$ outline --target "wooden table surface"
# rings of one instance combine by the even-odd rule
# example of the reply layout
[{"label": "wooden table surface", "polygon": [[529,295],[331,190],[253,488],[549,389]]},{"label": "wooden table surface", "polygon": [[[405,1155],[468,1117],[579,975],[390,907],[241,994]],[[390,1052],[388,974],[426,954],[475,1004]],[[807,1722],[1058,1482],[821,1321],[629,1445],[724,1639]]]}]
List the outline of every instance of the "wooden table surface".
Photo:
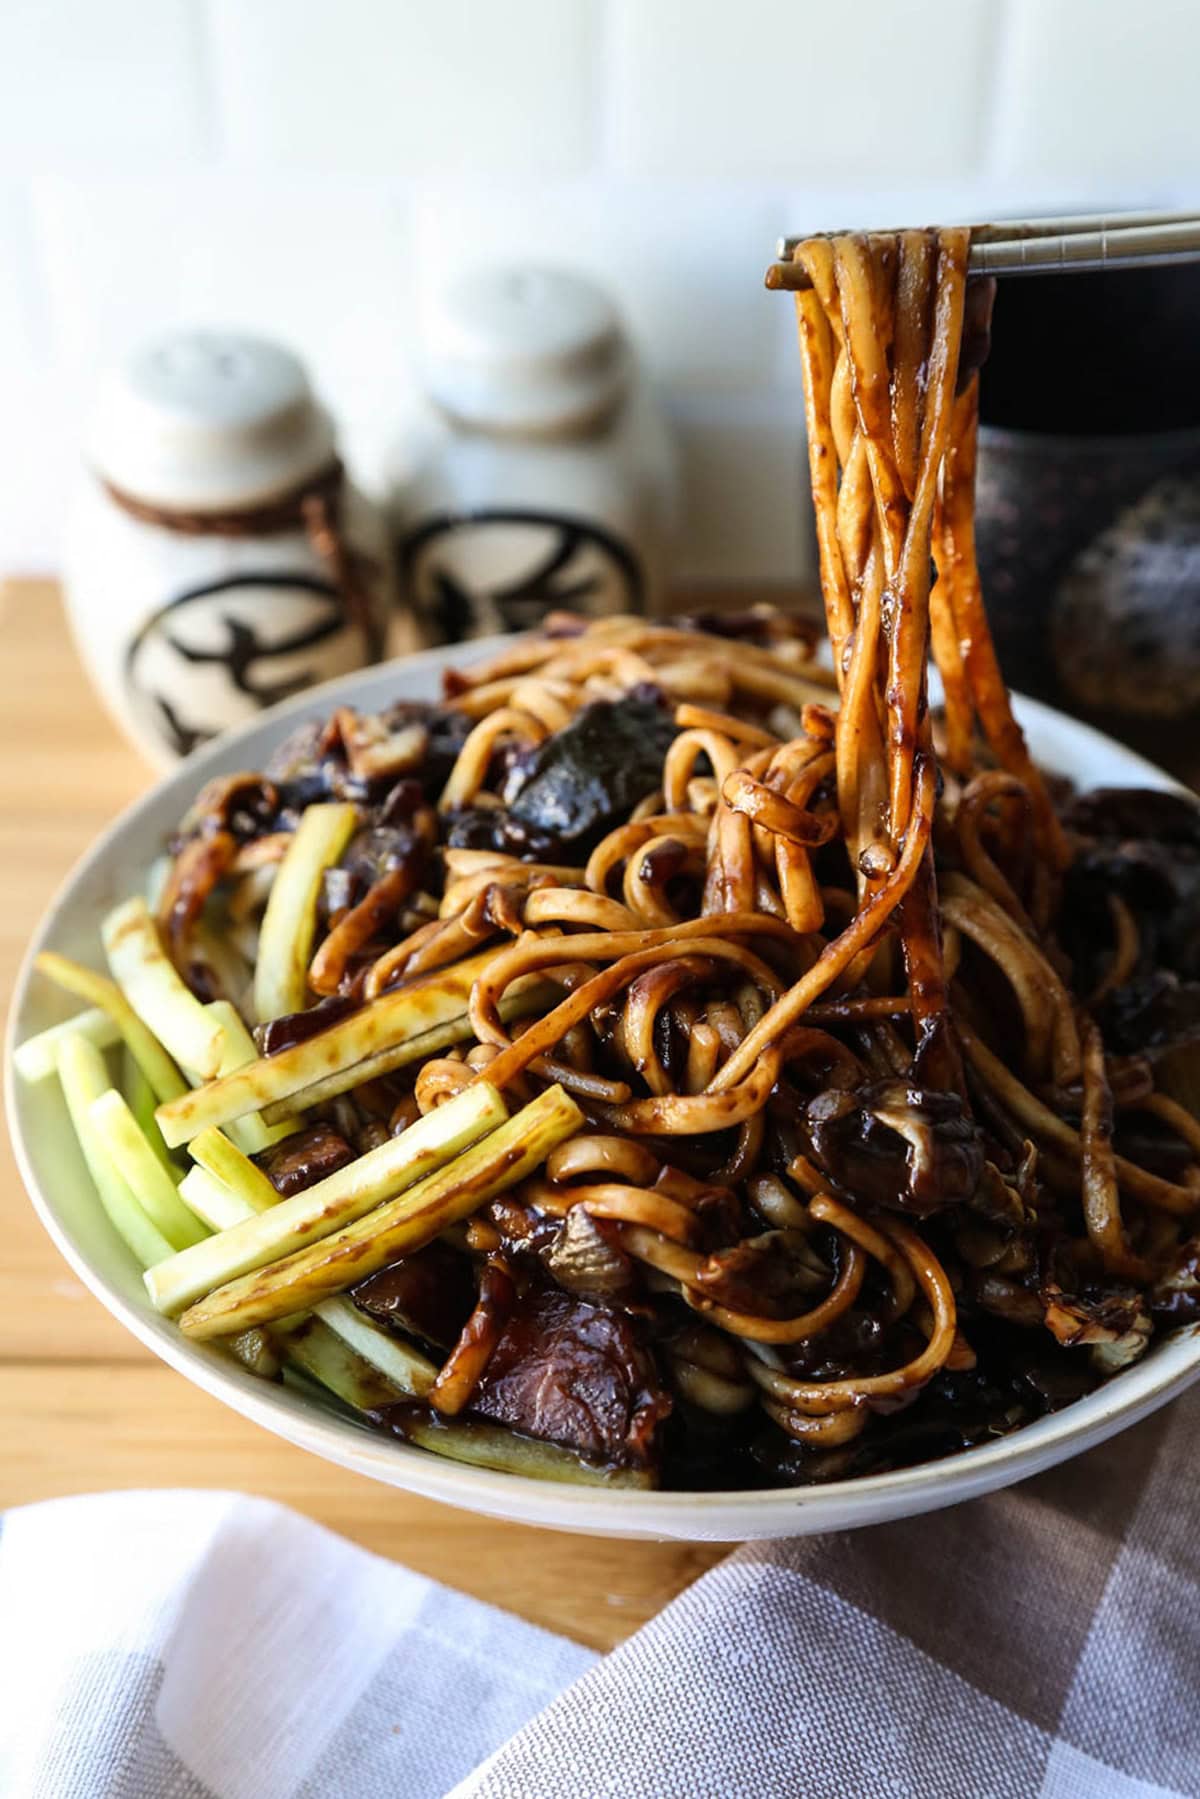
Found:
[{"label": "wooden table surface", "polygon": [[[137,1487],[231,1487],[279,1500],[378,1553],[600,1649],[621,1641],[724,1552],[721,1548],[591,1539],[480,1520],[353,1475],[291,1446],[231,1412],[158,1361],[107,1314],[62,1261],[31,1209],[5,1137],[0,1166],[0,1509],[63,1494]],[[70,641],[55,586],[50,582],[12,581],[0,587],[0,764],[6,771],[0,829],[5,904],[0,909],[0,997],[7,1012],[20,957],[50,898],[76,859],[99,833],[153,778],[145,762],[123,742],[87,684]]]}]

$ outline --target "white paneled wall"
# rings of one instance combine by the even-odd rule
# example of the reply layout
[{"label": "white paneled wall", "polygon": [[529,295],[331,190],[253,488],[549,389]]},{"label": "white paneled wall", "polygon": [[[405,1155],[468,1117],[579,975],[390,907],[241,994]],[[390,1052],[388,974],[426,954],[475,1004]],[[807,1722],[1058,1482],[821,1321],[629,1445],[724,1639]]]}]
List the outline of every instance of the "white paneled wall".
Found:
[{"label": "white paneled wall", "polygon": [[687,497],[680,572],[720,580],[794,578],[803,557],[798,379],[789,302],[763,293],[762,273],[779,230],[909,222],[1200,198],[1200,5],[1191,0],[706,0],[103,0],[0,0],[0,570],[53,566],[83,412],[100,367],[142,333],[170,323],[246,324],[294,343],[342,420],[349,453],[369,481],[405,412],[421,305],[451,271],[506,256],[572,264],[605,280],[616,294],[679,431]]}]

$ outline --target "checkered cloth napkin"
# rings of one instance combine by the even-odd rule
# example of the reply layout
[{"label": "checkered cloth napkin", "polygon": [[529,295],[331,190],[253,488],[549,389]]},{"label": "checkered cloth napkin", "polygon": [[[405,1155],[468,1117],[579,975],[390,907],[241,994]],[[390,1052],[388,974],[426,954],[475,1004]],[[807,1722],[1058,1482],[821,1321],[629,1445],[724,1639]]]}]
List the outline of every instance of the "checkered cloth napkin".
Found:
[{"label": "checkered cloth napkin", "polygon": [[55,1502],[8,1514],[0,1540],[0,1793],[7,1799],[336,1799],[351,1795],[468,1799],[816,1799],[943,1799],[1147,1799],[1200,1793],[1200,1391],[1087,1456],[1007,1494],[872,1531],[744,1548],[711,1571],[619,1650],[603,1659],[356,1549],[281,1508],[227,1494],[131,1494]]}]

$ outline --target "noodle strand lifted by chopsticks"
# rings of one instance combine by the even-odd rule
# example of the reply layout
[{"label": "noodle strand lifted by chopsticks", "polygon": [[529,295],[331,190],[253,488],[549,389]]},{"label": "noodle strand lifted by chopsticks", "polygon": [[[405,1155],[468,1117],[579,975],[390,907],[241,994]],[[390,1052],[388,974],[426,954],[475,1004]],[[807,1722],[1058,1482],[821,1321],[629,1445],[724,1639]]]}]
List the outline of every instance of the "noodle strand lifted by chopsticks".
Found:
[{"label": "noodle strand lifted by chopsticks", "polygon": [[[1135,880],[1126,881],[1088,808],[1065,830],[1013,714],[993,650],[976,570],[973,519],[979,376],[961,363],[969,233],[958,230],[811,238],[795,251],[812,281],[796,298],[821,579],[834,673],[822,673],[806,632],[772,612],[675,624],[558,614],[481,666],[448,675],[444,704],[361,721],[350,709],[271,769],[208,788],[184,823],[161,899],[165,948],[150,1000],[184,1047],[217,1032],[221,998],[249,1009],[220,1078],[159,1107],[176,1145],[193,1113],[215,1127],[285,1136],[278,1179],[378,1152],[391,1136],[479,1104],[557,1108],[554,1145],[493,1180],[475,1206],[454,1185],[453,1223],[424,1239],[387,1203],[407,1252],[361,1283],[346,1247],[345,1291],[419,1359],[418,1388],[372,1408],[387,1425],[434,1449],[516,1468],[534,1440],[588,1468],[708,1484],[826,1479],[938,1454],[1013,1427],[1141,1354],[1159,1318],[1200,1313],[1200,1126],[1159,1076],[1157,1040],[1132,1042],[1149,982],[1186,997],[1190,974]],[[262,919],[280,872],[311,897],[305,1009],[280,1020],[251,1015]],[[295,871],[292,843],[308,806],[330,802],[359,827],[336,866]],[[57,961],[48,970],[128,1025],[117,989]],[[296,1257],[258,1271],[280,1319],[295,1315]],[[1168,819],[1150,868],[1200,842],[1187,810]],[[406,746],[404,766],[365,776],[361,744]],[[237,1325],[238,1282],[193,1309]],[[945,712],[932,715],[926,677],[931,652],[941,672]],[[378,1269],[368,1216],[345,1228]],[[265,1053],[247,1065],[247,1025]]]}]

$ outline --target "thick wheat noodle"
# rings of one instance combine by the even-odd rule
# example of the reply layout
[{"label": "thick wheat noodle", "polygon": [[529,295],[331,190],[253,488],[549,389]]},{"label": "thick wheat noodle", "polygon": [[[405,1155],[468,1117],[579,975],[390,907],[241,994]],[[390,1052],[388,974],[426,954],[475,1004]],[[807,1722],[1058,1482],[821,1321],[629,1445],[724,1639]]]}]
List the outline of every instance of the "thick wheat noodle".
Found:
[{"label": "thick wheat noodle", "polygon": [[230,867],[230,872],[236,875],[274,867],[282,860],[290,845],[293,835],[289,832],[274,832],[240,845]]},{"label": "thick wheat noodle", "polygon": [[509,706],[519,712],[527,713],[538,720],[549,734],[559,731],[568,724],[579,703],[579,694],[571,683],[551,680],[543,675],[533,675],[519,682],[513,689],[508,702]]},{"label": "thick wheat noodle", "polygon": [[807,852],[785,838],[781,837],[776,840],[775,850],[776,874],[785,916],[795,931],[805,934],[818,931],[824,922],[824,907],[819,888]]},{"label": "thick wheat noodle", "polygon": [[676,735],[664,760],[663,789],[666,804],[672,812],[685,812],[689,810],[687,789],[697,761],[706,755],[712,766],[718,787],[740,764],[741,754],[732,740],[713,730],[692,729]]},{"label": "thick wheat noodle", "polygon": [[766,832],[783,837],[807,849],[822,847],[835,835],[838,827],[836,814],[807,811],[781,795],[742,768],[727,776],[722,787],[722,798],[729,807],[745,816]]},{"label": "thick wheat noodle", "polygon": [[1015,950],[1010,939],[996,928],[994,915],[989,915],[976,901],[946,893],[941,900],[943,918],[985,953],[1004,974],[1016,998],[1021,1011],[1026,1063],[1037,1080],[1047,1079],[1050,1072],[1050,1043],[1055,1021],[1050,987],[1042,979],[1039,964]]},{"label": "thick wheat noodle", "polygon": [[[603,1108],[602,1116],[615,1130],[656,1135],[709,1135],[746,1122],[761,1112],[779,1076],[782,1058],[780,1050],[774,1046],[764,1051],[756,1066],[741,1080],[715,1092],[711,1086],[700,1094],[670,1094],[630,1100],[626,1104]],[[717,1174],[733,1179],[727,1169]]]},{"label": "thick wheat noodle", "polygon": [[785,792],[799,804],[804,802],[835,769],[836,761],[831,734],[807,733],[778,746],[761,766],[758,762],[744,764],[752,772],[761,773],[761,778],[775,791]]},{"label": "thick wheat noodle", "polygon": [[847,234],[834,240],[834,265],[850,393],[858,426],[862,432],[880,532],[887,583],[893,589],[898,579],[908,505],[892,453],[890,410],[891,384],[886,352],[892,336],[893,298],[886,259],[890,260],[890,251],[871,243],[864,234]]},{"label": "thick wheat noodle", "polygon": [[1097,1026],[1086,1017],[1082,1025],[1082,1104],[1080,1134],[1083,1213],[1088,1235],[1110,1273],[1144,1281],[1150,1270],[1131,1252],[1121,1214],[1117,1164],[1112,1144],[1113,1102],[1106,1071],[1103,1041]]},{"label": "thick wheat noodle", "polygon": [[966,785],[957,805],[954,822],[961,856],[968,872],[980,887],[986,890],[1030,937],[1035,935],[1035,929],[1024,904],[1004,873],[982,844],[981,832],[984,815],[997,798],[1013,797],[1020,800],[1026,810],[1032,814],[1032,804],[1028,790],[1018,777],[1004,771],[988,770],[977,775]]},{"label": "thick wheat noodle", "polygon": [[[659,652],[681,652],[690,658],[696,656],[698,643],[721,655],[728,654],[729,641],[697,634],[691,630],[659,624],[654,626],[642,618],[618,615],[598,621],[588,627],[588,635],[598,642],[623,640],[644,655],[652,657]],[[767,648],[741,638],[736,644],[736,655],[739,662],[771,668],[791,661],[797,668],[811,660],[811,634],[803,632],[798,636],[792,633]]]},{"label": "thick wheat noodle", "polygon": [[585,883],[592,891],[602,894],[607,893],[609,878],[613,871],[656,837],[673,837],[703,846],[707,829],[690,809],[663,814],[657,813],[618,827],[603,838],[589,857],[585,871]]},{"label": "thick wheat noodle", "polygon": [[616,682],[618,691],[655,682],[654,666],[642,656],[635,645],[607,645],[585,643],[576,648],[566,649],[546,664],[543,673],[550,678],[559,677],[587,685],[609,677]]},{"label": "thick wheat noodle", "polygon": [[826,1192],[820,1191],[813,1195],[808,1208],[809,1217],[836,1229],[844,1235],[852,1235],[859,1245],[885,1268],[892,1291],[892,1303],[889,1315],[892,1321],[908,1312],[916,1293],[916,1284],[910,1265],[891,1240]]},{"label": "thick wheat noodle", "polygon": [[821,584],[828,616],[834,668],[840,679],[844,646],[855,624],[850,591],[836,530],[838,459],[833,433],[829,403],[835,358],[835,344],[826,312],[817,293],[811,289],[796,294],[796,309],[803,373],[810,478],[815,506]]},{"label": "thick wheat noodle", "polygon": [[428,1396],[432,1407],[443,1415],[455,1416],[465,1408],[481,1378],[500,1338],[515,1300],[514,1283],[506,1263],[499,1256],[490,1256],[481,1275],[478,1299],[456,1342],[442,1366]]},{"label": "thick wheat noodle", "polygon": [[545,1165],[546,1176],[553,1182],[560,1183],[584,1174],[619,1175],[636,1185],[650,1186],[656,1180],[661,1168],[660,1160],[644,1145],[607,1134],[580,1134],[565,1141],[550,1152]]},{"label": "thick wheat noodle", "polygon": [[713,960],[687,955],[660,962],[635,977],[626,990],[620,1029],[621,1042],[627,1059],[649,1086],[652,1094],[663,1095],[671,1092],[672,1082],[659,1057],[655,1041],[655,1029],[661,1009],[681,990],[711,978],[719,966]]},{"label": "thick wheat noodle", "polygon": [[763,1107],[740,1122],[733,1148],[725,1161],[712,1171],[713,1180],[723,1186],[734,1188],[748,1180],[757,1165],[761,1153],[766,1131],[765,1102]]},{"label": "thick wheat noodle", "polygon": [[[957,1026],[969,1058],[999,1102],[1023,1125],[1034,1139],[1061,1151],[1077,1169],[1081,1163],[1082,1149],[1079,1133],[1041,1102],[1004,1065],[960,1018]],[[1119,1186],[1132,1196],[1153,1209],[1181,1216],[1196,1212],[1200,1196],[1194,1189],[1172,1183],[1117,1155],[1115,1163]]]},{"label": "thick wheat noodle", "polygon": [[706,1267],[709,1259],[637,1224],[621,1226],[618,1239],[626,1252],[679,1282],[686,1302],[713,1324],[735,1336],[763,1343],[795,1343],[826,1330],[853,1305],[861,1290],[867,1267],[867,1258],[852,1242],[845,1247],[841,1271],[829,1294],[816,1307],[791,1319],[776,1320],[737,1311],[707,1297],[694,1284]]},{"label": "thick wheat noodle", "polygon": [[681,656],[678,660],[658,662],[655,666],[655,683],[668,700],[716,709],[727,709],[733,699],[734,687],[732,672],[727,665],[702,652],[691,656]]},{"label": "thick wheat noodle", "polygon": [[734,688],[761,702],[791,706],[798,714],[805,705],[820,700],[828,690],[826,672],[817,664],[794,673],[741,658],[741,645],[731,662],[729,670]]},{"label": "thick wheat noodle", "polygon": [[[843,675],[848,668],[853,644],[857,643],[862,605],[862,589],[878,532],[866,441],[857,423],[850,391],[847,359],[843,353],[837,362],[832,396],[836,418],[835,434],[843,466],[836,500],[835,527],[854,609],[854,629],[843,642],[841,667]],[[879,587],[883,584],[882,564],[877,572]]]},{"label": "thick wheat noodle", "polygon": [[526,894],[523,908],[524,922],[529,927],[548,925],[577,925],[593,931],[624,931],[637,929],[640,922],[627,906],[599,894],[576,888],[545,887],[532,889]]},{"label": "thick wheat noodle", "polygon": [[[796,931],[807,933],[819,930],[824,922],[824,904],[807,850],[783,836],[773,840],[777,879],[786,917]],[[778,755],[773,758],[767,773],[768,783],[783,778],[785,796],[790,803],[802,809],[806,807],[816,789],[836,768],[836,756],[816,744],[809,744],[806,760],[789,775],[789,765],[796,759]]]},{"label": "thick wheat noodle", "polygon": [[1118,893],[1110,892],[1106,896],[1107,905],[1114,928],[1114,946],[1112,956],[1106,971],[1089,996],[1089,1005],[1094,1007],[1109,994],[1125,984],[1134,975],[1141,949],[1141,938],[1137,923],[1127,902]]},{"label": "thick wheat noodle", "polygon": [[720,1040],[714,1028],[704,1020],[699,1020],[692,1026],[688,1035],[688,1052],[683,1084],[685,1093],[696,1094],[705,1090],[716,1071],[720,1055]]},{"label": "thick wheat noodle", "polygon": [[[916,1280],[932,1311],[932,1332],[922,1352],[906,1365],[889,1373],[823,1381],[802,1381],[756,1361],[749,1364],[753,1379],[778,1401],[800,1412],[822,1413],[852,1408],[883,1398],[894,1397],[925,1384],[946,1362],[953,1348],[957,1327],[957,1314],[953,1292],[944,1270],[932,1251],[912,1229],[897,1220],[880,1221],[879,1229],[895,1243],[909,1263]],[[853,1243],[862,1237],[862,1223],[852,1213],[845,1231]]]},{"label": "thick wheat noodle", "polygon": [[698,729],[711,731],[751,748],[775,749],[781,743],[777,735],[726,713],[721,713],[685,702],[675,708],[675,723],[681,729]]},{"label": "thick wheat noodle", "polygon": [[498,882],[508,886],[531,888],[537,885],[584,886],[582,870],[553,865],[522,863],[514,859],[507,859],[448,881],[439,909],[443,919],[459,916],[465,912],[473,899]]},{"label": "thick wheat noodle", "polygon": [[845,833],[859,880],[886,872],[894,856],[894,846],[889,842],[885,827],[887,780],[882,728],[877,701],[877,686],[883,588],[882,552],[876,544],[868,557],[862,584],[858,591],[859,609],[844,686],[836,739],[838,801]]},{"label": "thick wheat noodle", "polygon": [[844,1445],[861,1435],[868,1422],[866,1410],[846,1410],[818,1415],[814,1415],[796,1411],[770,1397],[763,1397],[763,1411],[782,1430],[799,1441],[806,1443],[814,1443],[826,1449]]},{"label": "thick wheat noodle", "polygon": [[620,1106],[629,1100],[631,1092],[628,1083],[590,1072],[562,1059],[541,1054],[528,1063],[530,1071],[549,1083],[557,1083],[577,1097],[585,1099],[597,1105]]},{"label": "thick wheat noodle", "polygon": [[416,1077],[414,1091],[419,1109],[423,1113],[435,1110],[438,1106],[455,1097],[474,1080],[476,1071],[465,1062],[448,1057],[427,1060],[423,1063]]},{"label": "thick wheat noodle", "polygon": [[[391,983],[407,974],[413,957],[429,948],[434,957],[443,951],[443,963],[433,962],[434,966],[457,960],[463,952],[462,926],[461,919],[448,917],[433,919],[419,926],[405,938],[378,957],[367,972],[363,987],[364,998],[370,1000],[386,990]],[[457,934],[452,934],[455,925],[459,928]],[[479,939],[473,939],[477,948]],[[426,960],[424,967],[432,965]]]},{"label": "thick wheat noodle", "polygon": [[758,889],[752,829],[749,820],[732,810],[719,796],[710,826],[707,869],[700,904],[702,916],[755,910]]},{"label": "thick wheat noodle", "polygon": [[947,921],[972,941],[1000,967],[1012,987],[1022,1011],[1029,1042],[1028,1061],[1037,1078],[1048,1072],[1055,1084],[1066,1085],[1078,1077],[1082,1057],[1074,1010],[1065,986],[1040,949],[991,898],[960,875],[952,875],[945,881],[941,910]]},{"label": "thick wheat noodle", "polygon": [[1156,1116],[1186,1142],[1200,1161],[1200,1120],[1185,1106],[1166,1094],[1153,1093],[1130,1102],[1131,1109],[1141,1110]]},{"label": "thick wheat noodle", "polygon": [[908,498],[911,502],[917,489],[920,437],[921,374],[929,353],[929,297],[935,270],[936,247],[929,232],[905,231],[899,235],[895,317],[894,366],[891,399],[891,416],[894,460]]},{"label": "thick wheat noodle", "polygon": [[[912,801],[913,757],[919,738],[924,701],[929,634],[929,599],[932,513],[948,430],[957,374],[969,232],[960,229],[939,234],[935,307],[920,440],[917,489],[906,521],[889,632],[889,662],[886,688],[889,716],[889,819],[894,839],[907,827]],[[878,504],[884,509],[877,469],[873,466]]]},{"label": "thick wheat noodle", "polygon": [[[1047,1015],[1050,1078],[1063,1088],[1078,1078],[1081,1053],[1076,1013],[1064,983],[1038,945],[986,894],[961,874],[951,874],[946,878],[943,908],[947,920],[966,936],[972,935],[986,953],[993,953],[1015,987],[1019,979],[1034,993],[1033,1003]],[[963,924],[965,916],[972,916],[972,929]],[[984,934],[995,947],[995,953],[984,941]]]},{"label": "thick wheat noodle", "polygon": [[[777,976],[760,959],[731,939],[743,936],[766,936],[793,946],[796,937],[783,922],[755,913],[688,920],[668,929],[569,936],[528,934],[510,948],[500,951],[475,981],[470,1000],[470,1018],[476,1038],[499,1045],[503,1053],[491,1066],[497,1085],[584,1018],[593,1006],[611,997],[642,969],[671,958],[677,944],[686,943],[685,954],[713,956],[741,967],[769,991],[777,988]],[[583,963],[604,962],[610,965],[587,980],[547,1016],[533,1024],[518,1052],[500,1022],[497,1007],[503,992],[522,974],[556,967],[565,959]],[[529,1051],[528,1042],[536,1036],[537,1047]],[[718,937],[714,925],[724,926]]]},{"label": "thick wheat noodle", "polygon": [[899,933],[905,964],[915,1038],[922,1060],[922,1079],[944,1091],[963,1092],[964,1082],[961,1060],[951,1032],[945,1028],[948,1012],[947,984],[942,949],[932,846],[928,844],[918,872],[898,911]]},{"label": "thick wheat noodle", "polygon": [[420,871],[415,861],[407,860],[398,867],[386,872],[371,887],[361,901],[342,916],[321,943],[309,966],[308,981],[314,992],[330,996],[339,990],[350,959],[370,942],[415,889]]},{"label": "thick wheat noodle", "polygon": [[562,1217],[577,1206],[598,1218],[647,1228],[684,1245],[693,1242],[699,1233],[699,1221],[685,1204],[653,1189],[616,1182],[593,1182],[566,1188],[535,1179],[524,1183],[521,1190],[523,1199],[549,1215]]},{"label": "thick wheat noodle", "polygon": [[[614,655],[624,655],[629,659],[616,665],[632,684],[645,679],[655,657],[696,657],[698,643],[716,647],[713,640],[676,627],[653,625],[642,618],[617,615],[591,622],[583,642],[581,635],[527,638],[472,669],[455,674],[449,704],[466,712],[482,711],[507,702],[515,680],[538,670],[544,678],[579,685],[600,671],[612,672]],[[811,642],[794,636],[768,648],[739,641],[738,654],[742,661],[771,666],[789,658],[798,666],[810,659]],[[480,694],[485,695],[486,705],[476,707]],[[555,618],[546,620],[547,628],[553,631]]]},{"label": "thick wheat noodle", "polygon": [[440,811],[447,812],[470,804],[485,785],[489,766],[499,740],[504,737],[513,737],[537,746],[548,736],[546,726],[531,714],[508,707],[502,707],[485,715],[473,729],[460,750],[438,803]]},{"label": "thick wheat noodle", "polygon": [[916,803],[904,850],[894,872],[872,895],[839,937],[827,945],[814,965],[770,1008],[715,1077],[709,1091],[720,1092],[741,1081],[761,1054],[802,1018],[807,1006],[832,984],[861,950],[873,943],[912,883],[931,832],[936,773],[932,759],[922,758],[918,775]]},{"label": "thick wheat noodle", "polygon": [[967,674],[953,613],[949,576],[941,572],[948,566],[949,552],[946,547],[943,504],[940,491],[934,511],[933,543],[938,572],[931,589],[929,602],[931,650],[942,680],[945,745],[942,759],[944,767],[960,778],[968,777],[972,768],[974,744],[974,717]]},{"label": "thick wheat noodle", "polygon": [[1029,791],[1039,843],[1057,870],[1069,860],[1064,836],[1040,773],[1029,752],[1022,729],[1013,716],[1008,691],[998,664],[984,606],[975,560],[974,499],[978,425],[978,375],[974,375],[956,401],[944,461],[945,552],[951,577],[949,588],[957,640],[960,644],[975,708],[984,732],[1000,764],[1019,778]]},{"label": "thick wheat noodle", "polygon": [[[682,875],[702,883],[708,867],[704,846],[700,842],[665,834],[648,838],[625,861],[622,879],[622,894],[626,908],[634,920],[635,927],[658,928],[678,923],[680,914],[667,898],[666,889],[669,881]],[[681,855],[681,865],[673,868],[677,853]],[[660,872],[669,867],[670,873]]]},{"label": "thick wheat noodle", "polygon": [[910,1012],[911,1002],[908,994],[898,995],[876,995],[818,1002],[808,1008],[805,1017],[807,1022],[820,1025],[848,1024],[888,1017],[903,1017]]},{"label": "thick wheat noodle", "polygon": [[[897,368],[897,381],[911,403],[913,501],[911,510],[888,436],[887,399],[894,392],[885,363],[887,282],[883,250],[859,238],[840,239],[834,245],[834,268],[857,422],[865,439],[877,531],[890,591],[884,641],[887,647],[889,728],[886,759],[879,742],[877,658],[882,623],[879,548],[869,551],[857,587],[857,624],[838,732],[839,793],[844,827],[857,861],[862,893],[890,868],[891,856],[881,833],[881,790],[886,766],[892,845],[899,842],[910,819],[914,757],[923,737],[924,676],[928,633],[928,579],[932,514],[956,371],[967,239],[965,233],[946,234],[939,246],[936,305],[927,346],[925,325],[911,318],[896,347],[910,365]],[[910,976],[914,1019],[920,1032],[946,1013],[931,857],[926,857],[915,875],[899,919]],[[861,561],[865,539],[860,472],[850,464],[861,452],[858,440],[852,440],[838,510],[839,535],[849,566]],[[937,1040],[943,1086],[956,1086],[961,1080],[952,1046],[943,1033]],[[929,364],[923,420],[916,428],[918,368],[929,348]],[[909,259],[922,260],[908,243]]]},{"label": "thick wheat noodle", "polygon": [[421,927],[393,951],[378,960],[369,972],[365,989],[368,993],[382,991],[396,979],[430,973],[475,953],[498,930],[481,908],[473,908],[469,902],[459,914],[432,921],[429,926]]}]

